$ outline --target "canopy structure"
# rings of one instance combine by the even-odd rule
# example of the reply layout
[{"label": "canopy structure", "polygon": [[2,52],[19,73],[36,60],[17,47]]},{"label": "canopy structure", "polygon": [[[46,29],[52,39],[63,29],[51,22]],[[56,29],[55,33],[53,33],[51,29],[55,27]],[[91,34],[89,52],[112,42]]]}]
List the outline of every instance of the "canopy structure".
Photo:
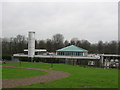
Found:
[{"label": "canopy structure", "polygon": [[71,46],[68,46],[64,48],[56,50],[57,51],[57,55],[63,55],[76,56],[82,56],[87,55],[88,51],[88,50],[83,49],[74,45],[69,45]]},{"label": "canopy structure", "polygon": [[[40,55],[47,52],[47,50],[45,49],[35,49],[34,51],[35,55]],[[28,49],[24,49],[24,54],[28,54]]]},{"label": "canopy structure", "polygon": [[[35,49],[35,52],[46,52],[48,50],[44,49]],[[28,49],[25,49],[23,50],[28,52]]]}]

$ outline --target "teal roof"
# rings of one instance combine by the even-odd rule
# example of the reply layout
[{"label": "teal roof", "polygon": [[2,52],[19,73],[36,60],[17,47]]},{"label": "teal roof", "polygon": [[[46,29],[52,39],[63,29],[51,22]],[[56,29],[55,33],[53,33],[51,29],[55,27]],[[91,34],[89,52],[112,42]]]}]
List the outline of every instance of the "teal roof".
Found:
[{"label": "teal roof", "polygon": [[86,52],[87,50],[80,48],[74,45],[69,45],[71,46],[68,46],[64,48],[56,50],[57,51],[69,51],[82,52]]}]

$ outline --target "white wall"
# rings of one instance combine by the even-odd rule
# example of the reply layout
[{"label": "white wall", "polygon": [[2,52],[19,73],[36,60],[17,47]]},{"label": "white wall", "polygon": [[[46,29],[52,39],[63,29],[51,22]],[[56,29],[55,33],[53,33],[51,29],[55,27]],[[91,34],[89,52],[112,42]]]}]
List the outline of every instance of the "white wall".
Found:
[{"label": "white wall", "polygon": [[28,41],[28,57],[34,57],[35,53],[35,32],[29,32]]}]

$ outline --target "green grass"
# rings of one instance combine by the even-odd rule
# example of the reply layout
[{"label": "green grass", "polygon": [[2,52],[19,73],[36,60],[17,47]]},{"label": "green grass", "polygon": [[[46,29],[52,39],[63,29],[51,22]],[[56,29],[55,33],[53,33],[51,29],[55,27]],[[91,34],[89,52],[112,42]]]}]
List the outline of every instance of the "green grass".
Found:
[{"label": "green grass", "polygon": [[16,68],[18,69],[14,68],[3,67],[2,70],[2,78],[3,80],[15,78],[26,78],[34,76],[38,76],[42,75],[47,74],[47,72],[35,70],[27,69],[20,69]]},{"label": "green grass", "polygon": [[[91,67],[93,68],[88,67],[84,68],[85,67],[76,66],[61,64],[54,64],[53,66],[53,70],[56,70],[66,72],[70,74],[70,76],[63,78],[62,79],[50,82],[41,83],[24,86],[18,87],[16,88],[117,88],[118,86],[118,70],[116,69],[107,69],[99,68],[95,68]],[[30,67],[41,68],[50,69],[51,64],[38,63],[22,62],[22,65],[20,66],[26,67]],[[19,66],[19,63],[8,63],[5,65],[15,66]]]}]

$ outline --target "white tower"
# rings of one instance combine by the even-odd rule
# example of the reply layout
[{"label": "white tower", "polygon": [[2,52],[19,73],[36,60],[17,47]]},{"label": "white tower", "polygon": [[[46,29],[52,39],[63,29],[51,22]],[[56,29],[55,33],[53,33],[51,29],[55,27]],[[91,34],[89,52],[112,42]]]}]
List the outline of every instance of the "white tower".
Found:
[{"label": "white tower", "polygon": [[35,32],[29,32],[28,41],[28,57],[29,57],[33,58],[35,54]]}]

